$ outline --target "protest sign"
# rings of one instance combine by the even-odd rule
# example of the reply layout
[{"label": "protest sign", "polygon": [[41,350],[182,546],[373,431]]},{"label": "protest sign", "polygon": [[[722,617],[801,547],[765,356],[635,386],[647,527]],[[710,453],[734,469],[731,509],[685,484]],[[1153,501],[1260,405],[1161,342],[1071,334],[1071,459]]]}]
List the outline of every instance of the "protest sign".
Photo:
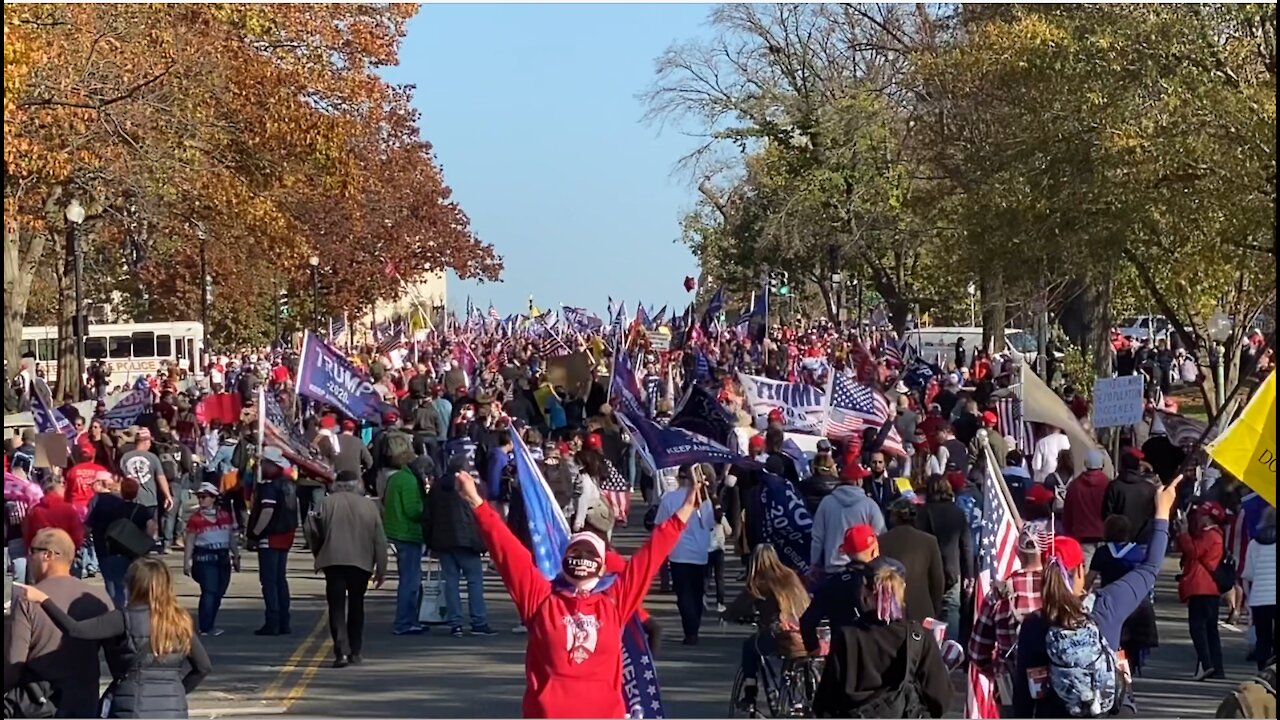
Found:
[{"label": "protest sign", "polygon": [[1102,428],[1134,425],[1142,420],[1144,408],[1143,387],[1143,375],[1132,375],[1113,378],[1098,378],[1095,383],[1093,397],[1093,425],[1095,429]]}]

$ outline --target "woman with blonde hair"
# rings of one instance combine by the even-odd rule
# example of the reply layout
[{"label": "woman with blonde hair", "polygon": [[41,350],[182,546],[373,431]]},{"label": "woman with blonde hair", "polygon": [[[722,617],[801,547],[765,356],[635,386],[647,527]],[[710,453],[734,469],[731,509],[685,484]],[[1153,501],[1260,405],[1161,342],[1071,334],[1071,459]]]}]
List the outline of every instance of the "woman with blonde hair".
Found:
[{"label": "woman with blonde hair", "polygon": [[757,546],[750,557],[746,588],[721,614],[725,619],[741,622],[757,621],[757,633],[743,641],[740,667],[744,678],[743,695],[738,701],[739,707],[749,710],[755,706],[760,657],[781,656],[792,659],[805,656],[805,652],[799,631],[799,622],[810,601],[809,595],[799,575],[783,564],[772,544],[766,543]]},{"label": "woman with blonde hair", "polygon": [[866,610],[853,625],[833,632],[830,651],[813,702],[813,714],[818,717],[942,717],[948,709],[952,693],[950,676],[938,644],[919,622],[906,621],[905,606],[906,579],[899,564],[881,560],[867,564],[862,603]]},{"label": "woman with blonde hair", "polygon": [[103,697],[103,718],[171,718],[188,716],[187,695],[196,689],[212,669],[208,656],[199,641],[190,615],[180,606],[170,571],[159,558],[143,556],[132,563],[126,576],[127,598],[124,607],[88,620],[75,621],[37,588],[25,586],[26,599],[39,604],[58,628],[71,638],[102,642],[113,678]]}]

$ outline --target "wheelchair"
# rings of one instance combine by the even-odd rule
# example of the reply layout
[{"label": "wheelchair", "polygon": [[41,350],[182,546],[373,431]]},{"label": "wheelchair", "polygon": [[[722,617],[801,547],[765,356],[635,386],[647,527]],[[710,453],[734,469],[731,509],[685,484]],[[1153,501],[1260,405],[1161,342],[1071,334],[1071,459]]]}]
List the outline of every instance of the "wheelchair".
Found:
[{"label": "wheelchair", "polygon": [[[804,718],[813,717],[811,709],[825,661],[825,655],[795,658],[782,657],[760,650],[758,633],[752,640],[757,655],[756,696],[753,702],[744,704],[743,696],[748,677],[742,667],[738,667],[731,692],[728,718]],[[829,639],[829,627],[819,629],[820,638]]]}]

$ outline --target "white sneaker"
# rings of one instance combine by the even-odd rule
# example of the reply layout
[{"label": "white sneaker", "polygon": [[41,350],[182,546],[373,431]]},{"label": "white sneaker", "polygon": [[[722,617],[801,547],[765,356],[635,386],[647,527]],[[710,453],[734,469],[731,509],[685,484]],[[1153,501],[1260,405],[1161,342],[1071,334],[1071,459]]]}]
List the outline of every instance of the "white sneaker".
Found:
[{"label": "white sneaker", "polygon": [[528,633],[527,627],[522,624],[512,627],[511,633],[517,635],[524,635]]},{"label": "white sneaker", "polygon": [[724,613],[726,610],[726,606],[721,603],[716,603],[715,609],[717,613]]},{"label": "white sneaker", "polygon": [[217,637],[221,636],[226,632],[220,628],[216,628],[212,630],[205,632],[200,632],[199,635],[206,637]]}]

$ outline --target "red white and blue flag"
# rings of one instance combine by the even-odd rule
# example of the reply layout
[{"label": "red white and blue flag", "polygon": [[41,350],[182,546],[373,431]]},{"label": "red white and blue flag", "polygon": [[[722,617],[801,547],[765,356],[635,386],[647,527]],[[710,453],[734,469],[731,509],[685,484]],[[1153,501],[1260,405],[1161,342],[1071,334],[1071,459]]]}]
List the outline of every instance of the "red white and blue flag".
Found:
[{"label": "red white and blue flag", "polygon": [[[986,480],[983,484],[984,500],[980,539],[978,549],[978,573],[974,595],[974,616],[977,617],[994,582],[1004,580],[1021,566],[1016,553],[1018,518],[1009,501],[1009,495],[1002,476],[994,470],[995,464],[987,462]],[[1000,718],[1000,703],[993,680],[970,665],[965,718]]]}]

